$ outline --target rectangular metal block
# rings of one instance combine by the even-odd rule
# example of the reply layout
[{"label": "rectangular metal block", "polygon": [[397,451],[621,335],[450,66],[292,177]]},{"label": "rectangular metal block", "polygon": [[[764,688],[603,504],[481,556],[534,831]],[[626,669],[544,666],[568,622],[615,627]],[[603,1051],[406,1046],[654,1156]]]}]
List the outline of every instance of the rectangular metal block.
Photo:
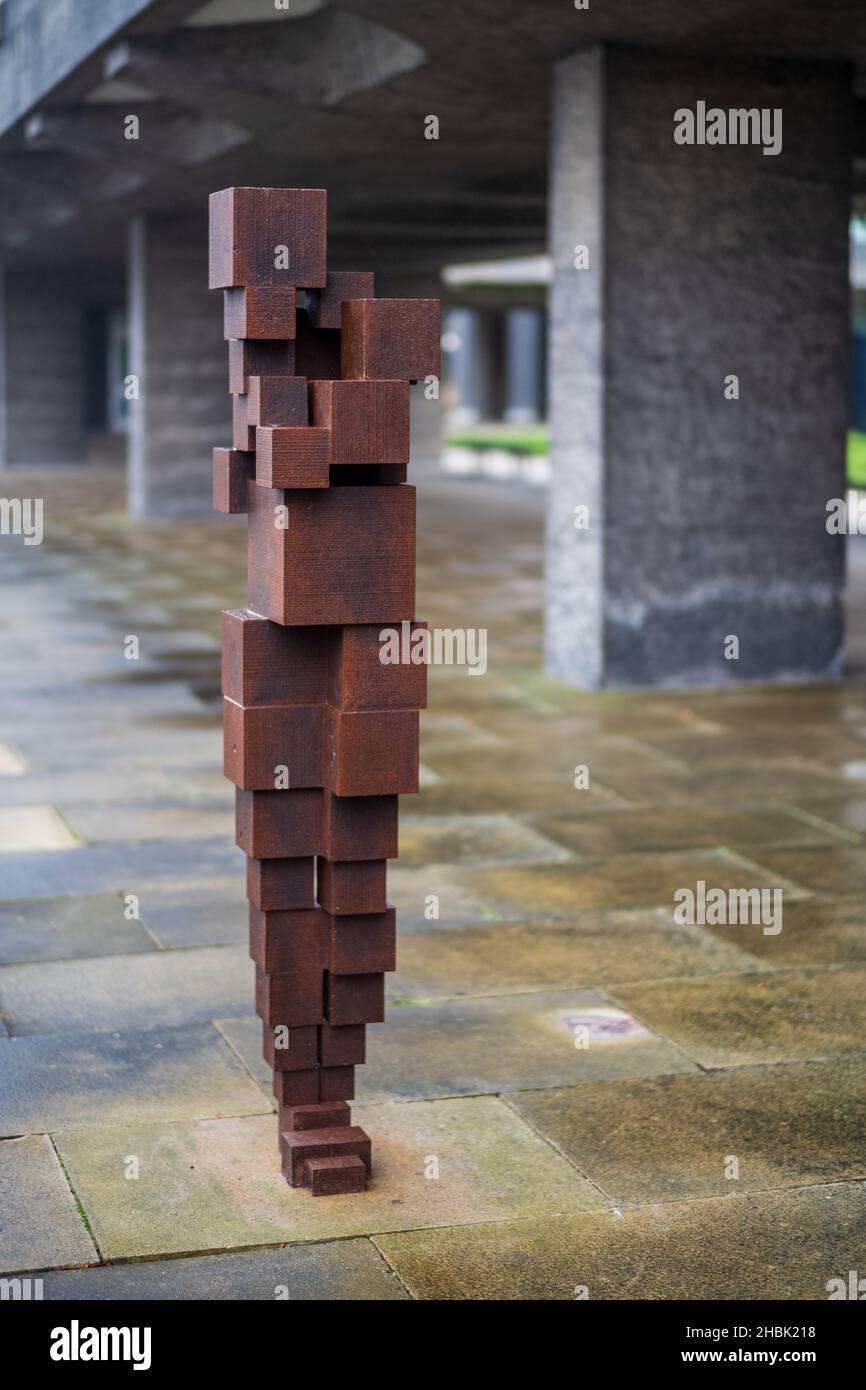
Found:
[{"label": "rectangular metal block", "polygon": [[274,1090],[280,1083],[280,1093],[285,1096],[284,1104],[288,1107],[314,1105],[318,1103],[319,1081],[319,1068],[309,1070],[285,1071],[276,1073],[274,1079]]},{"label": "rectangular metal block", "polygon": [[246,790],[272,790],[317,787],[323,784],[323,747],[324,711],[322,707],[296,705],[244,706],[224,697],[224,776],[239,788]]},{"label": "rectangular metal block", "polygon": [[[317,1099],[308,1101],[296,1099],[298,1088],[294,1083],[297,1073],[287,1070],[275,1072],[273,1079],[273,1092],[280,1108],[280,1128],[291,1128],[293,1116],[286,1118],[285,1110],[301,1106],[327,1104],[346,1101],[353,1098],[353,1077],[348,1078],[333,1076],[325,1083],[326,1087],[334,1091],[333,1095],[322,1095],[324,1069],[316,1068],[315,1072],[317,1079],[315,1091]],[[340,1068],[330,1070],[338,1074],[346,1071],[353,1073],[353,1068]],[[312,1094],[312,1087],[307,1084],[305,1079],[304,1090],[306,1094]],[[338,1118],[331,1123],[341,1124],[341,1120]],[[327,1116],[320,1123],[327,1123]]]},{"label": "rectangular metal block", "polygon": [[[290,1028],[314,1024],[321,1021],[323,1010],[322,975],[320,971],[311,976],[301,972],[269,974],[256,965],[255,978],[255,1002],[256,1012],[266,1026],[273,1028],[283,1026]],[[317,1093],[312,1099],[318,1099]]]},{"label": "rectangular metal block", "polygon": [[316,1070],[319,1066],[318,1048],[320,1028],[310,1025],[290,1028],[282,1027],[275,1029],[263,1026],[262,1039],[262,1056],[273,1071]]},{"label": "rectangular metal block", "polygon": [[247,397],[235,394],[232,398],[232,423],[233,445],[236,450],[254,455],[255,447],[255,430],[248,424]]},{"label": "rectangular metal block", "polygon": [[325,971],[325,1017],[327,1022],[334,1026],[378,1022],[384,1020],[384,975],[380,973],[372,974],[338,975]]},{"label": "rectangular metal block", "polygon": [[319,1030],[319,1060],[322,1067],[363,1064],[365,1060],[365,1028],[363,1024],[335,1026],[323,1022]]},{"label": "rectangular metal block", "polygon": [[367,1169],[362,1157],[355,1155],[338,1155],[338,1156],[307,1159],[304,1165],[304,1185],[308,1187],[312,1196],[323,1196],[344,1195],[365,1192],[367,1184]]},{"label": "rectangular metal block", "polygon": [[369,1173],[371,1166],[371,1147],[369,1138],[362,1129],[356,1126],[337,1126],[313,1130],[282,1131],[280,1135],[280,1150],[283,1161],[283,1172],[292,1186],[302,1185],[305,1162],[313,1158],[329,1158],[339,1155],[356,1155],[363,1160]]},{"label": "rectangular metal block", "polygon": [[341,301],[374,298],[374,276],[372,272],[328,271],[324,288],[307,295],[307,309],[312,325],[320,329],[341,329]]},{"label": "rectangular metal block", "polygon": [[350,1065],[335,1067],[319,1067],[319,1093],[320,1101],[325,1103],[343,1100],[347,1101],[353,1099],[355,1094],[355,1084],[354,1067]]},{"label": "rectangular metal block", "polygon": [[418,710],[360,711],[328,710],[325,734],[326,761],[325,770],[325,785],[338,796],[349,797],[412,793],[418,791],[420,726]]},{"label": "rectangular metal block", "polygon": [[321,853],[323,793],[317,789],[306,789],[271,791],[250,791],[238,789],[236,793],[236,843],[252,860],[276,859],[280,860],[302,858]]},{"label": "rectangular metal block", "polygon": [[345,302],[342,309],[341,376],[347,379],[397,379],[414,382],[433,376],[441,376],[441,308],[439,300],[366,298]]},{"label": "rectangular metal block", "polygon": [[233,394],[247,394],[250,376],[292,376],[295,372],[295,340],[261,340],[249,339],[230,339],[228,343],[229,365],[229,391]]},{"label": "rectangular metal block", "polygon": [[[319,491],[276,490],[260,487],[250,488],[248,540],[249,605],[256,612],[288,626],[378,623],[396,623],[414,616],[415,489],[408,485],[373,487],[330,488]],[[275,508],[285,506],[285,526],[275,526]]]},{"label": "rectangular metal block", "polygon": [[248,481],[254,476],[255,462],[254,454],[232,449],[218,447],[213,449],[213,508],[223,514],[238,514],[247,512],[247,493]]},{"label": "rectangular metal block", "polygon": [[310,382],[311,422],[330,431],[332,465],[406,464],[409,459],[410,388],[408,383],[400,380],[320,380]]},{"label": "rectangular metal block", "polygon": [[222,694],[241,705],[322,704],[327,700],[327,676],[331,647],[329,630],[321,627],[286,628],[248,610],[223,611],[222,618]]},{"label": "rectangular metal block", "polygon": [[352,916],[327,917],[327,967],[333,976],[364,976],[381,972],[393,971],[396,967],[396,925],[394,908],[389,908],[383,913]]},{"label": "rectangular metal block", "polygon": [[232,187],[211,194],[209,201],[210,226],[209,247],[209,287],[213,289],[234,286],[293,286],[305,288],[324,288],[326,283],[327,225],[327,195],[324,189],[300,189]]},{"label": "rectangular metal block", "polygon": [[420,634],[426,632],[427,622],[414,621],[385,627],[381,624],[345,626],[334,631],[329,646],[329,677],[328,698],[333,707],[345,710],[408,710],[424,708],[427,702],[427,663],[419,658],[424,655]]},{"label": "rectangular metal block", "polygon": [[296,334],[296,297],[294,288],[237,288],[224,290],[224,339],[293,340]]},{"label": "rectangular metal block", "polygon": [[285,910],[299,910],[314,907],[316,902],[314,871],[316,862],[313,856],[272,859],[257,859],[251,858],[247,860],[247,897],[250,903],[264,911]]},{"label": "rectangular metal block", "polygon": [[296,1132],[344,1127],[351,1125],[351,1109],[345,1101],[339,1100],[331,1102],[288,1106],[280,1110],[280,1132]]},{"label": "rectangular metal block", "polygon": [[270,974],[291,974],[313,982],[322,971],[329,925],[328,915],[320,908],[287,912],[265,912],[250,904],[249,911],[250,956],[261,970]]},{"label": "rectangular metal block", "polygon": [[325,790],[322,805],[322,826],[319,853],[329,860],[344,860],[351,861],[395,858],[398,853],[398,796],[340,797]]},{"label": "rectangular metal block", "polygon": [[387,861],[383,859],[351,862],[332,861],[320,857],[317,861],[317,897],[320,904],[329,914],[336,915],[378,913],[386,911],[386,877]]},{"label": "rectangular metal block", "polygon": [[280,427],[256,429],[256,461],[255,480],[261,486],[271,489],[291,489],[328,488],[330,480],[331,452],[331,436],[327,429],[316,427]]},{"label": "rectangular metal block", "polygon": [[308,385],[306,378],[293,375],[254,375],[249,378],[247,397],[247,416],[249,424],[257,427],[272,426],[305,426],[309,424]]}]

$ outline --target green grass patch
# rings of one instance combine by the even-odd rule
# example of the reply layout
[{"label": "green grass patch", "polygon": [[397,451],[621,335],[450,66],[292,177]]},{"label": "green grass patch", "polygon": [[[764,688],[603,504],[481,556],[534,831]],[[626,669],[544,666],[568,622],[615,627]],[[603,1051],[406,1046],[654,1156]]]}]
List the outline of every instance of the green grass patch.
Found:
[{"label": "green grass patch", "polygon": [[498,449],[521,455],[543,457],[549,453],[549,428],[540,424],[528,426],[487,426],[471,429],[449,436],[446,440],[447,446],[481,450]]},{"label": "green grass patch", "polygon": [[866,487],[866,433],[852,431],[848,433],[847,452],[847,478],[850,485],[856,487]]}]

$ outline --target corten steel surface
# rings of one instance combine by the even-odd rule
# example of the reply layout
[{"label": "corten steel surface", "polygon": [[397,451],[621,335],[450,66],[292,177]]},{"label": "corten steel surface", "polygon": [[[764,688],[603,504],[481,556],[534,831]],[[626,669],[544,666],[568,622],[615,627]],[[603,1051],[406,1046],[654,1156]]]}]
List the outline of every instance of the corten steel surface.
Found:
[{"label": "corten steel surface", "polygon": [[210,287],[224,290],[230,390],[234,406],[233,447],[214,449],[214,506],[223,513],[248,512],[248,609],[223,614],[224,771],[237,788],[237,844],[246,852],[251,955],[256,965],[256,1010],[263,1022],[263,1054],[274,1071],[283,1171],[289,1183],[322,1195],[364,1190],[370,1170],[371,1140],[350,1121],[355,1065],[364,1062],[365,1025],[384,1017],[384,972],[395,967],[395,912],[386,900],[386,860],[397,855],[397,795],[418,789],[418,711],[426,702],[426,666],[380,662],[380,627],[414,621],[415,494],[405,482],[409,453],[409,383],[439,373],[439,301],[375,299],[372,273],[326,271],[326,193],[322,190],[236,188],[214,193],[210,201]]}]

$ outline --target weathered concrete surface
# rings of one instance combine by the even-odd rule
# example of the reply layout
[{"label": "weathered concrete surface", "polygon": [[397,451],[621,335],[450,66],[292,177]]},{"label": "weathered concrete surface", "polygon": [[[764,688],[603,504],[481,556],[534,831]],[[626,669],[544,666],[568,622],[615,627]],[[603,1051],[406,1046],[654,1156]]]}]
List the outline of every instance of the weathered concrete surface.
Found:
[{"label": "weathered concrete surface", "polygon": [[394,1301],[410,1299],[398,1279],[368,1239],[354,1239],[187,1259],[134,1262],[130,1264],[50,1273],[43,1279],[44,1297],[52,1301],[104,1301],[193,1300],[222,1301],[335,1301],[339,1300]]},{"label": "weathered concrete surface", "polygon": [[[513,1095],[510,1102],[583,1171],[591,1170],[602,1188],[617,1205],[678,1201],[833,1181],[851,1181],[866,1178],[866,1162],[861,1143],[862,1116],[866,1102],[866,1064],[862,1055],[829,1062],[735,1068],[719,1076],[696,1072],[560,1090],[545,1089]],[[783,1134],[796,1136],[789,1145],[779,1141]]]},{"label": "weathered concrete surface", "polygon": [[706,1201],[659,1205],[571,1217],[375,1237],[375,1241],[415,1297],[424,1299],[691,1300],[826,1300],[829,1279],[846,1278],[861,1257],[866,1194],[862,1183],[842,1183]]},{"label": "weathered concrete surface", "polygon": [[2,60],[3,81],[0,85],[0,128],[5,129],[18,119],[65,75],[124,24],[151,5],[151,0],[57,0],[47,7],[38,0],[24,0],[15,6],[7,21],[9,29],[3,45]]},{"label": "weathered concrete surface", "polygon": [[76,1207],[74,1199],[50,1139],[46,1136],[29,1135],[0,1141],[0,1270],[5,1274],[17,1271],[87,1264],[99,1257]]},{"label": "weathered concrete surface", "polygon": [[[358,1121],[376,1136],[376,1167],[364,1201],[312,1197],[308,1191],[288,1187],[275,1160],[275,1126],[271,1114],[172,1126],[83,1129],[58,1134],[58,1147],[106,1258],[123,1258],[292,1241],[306,1241],[378,1231],[461,1224],[480,1219],[494,1221],[536,1213],[574,1212],[602,1205],[602,1196],[505,1104],[494,1096],[409,1105],[358,1108]],[[123,1155],[138,1155],[141,1174],[132,1204],[123,1171]]]},{"label": "weathered concrete surface", "polygon": [[[487,675],[434,666],[423,742],[426,787],[391,878],[404,926],[388,1022],[370,1031],[369,1097],[359,1104],[381,1160],[367,1195],[316,1200],[284,1187],[275,1160],[273,1105],[247,983],[242,861],[230,834],[231,787],[220,778],[218,611],[242,603],[244,551],[231,522],[123,521],[120,482],[103,474],[20,475],[15,485],[46,490],[46,541],[34,548],[4,537],[0,574],[16,593],[0,635],[0,808],[54,807],[84,842],[0,857],[0,1135],[51,1136],[100,1249],[63,1259],[39,1246],[40,1215],[53,1209],[14,1167],[11,1200],[18,1205],[16,1268],[99,1259],[146,1259],[148,1265],[63,1274],[60,1296],[256,1296],[283,1281],[296,1296],[377,1297],[379,1266],[317,1243],[375,1235],[413,1297],[570,1297],[585,1282],[592,1297],[823,1297],[826,1280],[858,1266],[863,1191],[855,1125],[862,1109],[866,703],[862,678],[834,687],[585,696],[537,673],[541,643],[540,504],[471,486],[459,497],[422,487],[419,608],[433,625],[488,627]],[[674,922],[673,892],[702,878],[719,887],[783,886],[783,931]],[[850,604],[855,634],[866,630],[862,582]],[[719,1177],[718,1154],[740,1156],[740,1179]],[[123,659],[124,636],[140,635],[140,661]],[[206,1255],[183,1265],[160,1270],[160,1255]],[[129,1155],[141,1162],[135,1185],[122,1174]],[[139,917],[121,916],[129,896],[138,898]],[[589,786],[575,787],[575,765],[587,767]],[[589,1047],[575,1049],[576,1027],[586,1027]],[[309,1255],[271,1250],[290,1241]]]},{"label": "weathered concrete surface", "polygon": [[[718,685],[736,681],[833,676],[841,669],[844,544],[826,532],[826,503],[844,495],[844,444],[847,421],[848,263],[851,153],[851,82],[847,68],[660,53],[649,64],[641,51],[613,46],[580,52],[557,66],[553,118],[551,248],[555,269],[550,308],[552,467],[547,556],[547,666],[551,674],[581,686]],[[760,146],[677,145],[673,114],[700,101],[711,107],[783,108],[782,152],[767,157]],[[589,529],[574,529],[577,506],[589,507]],[[575,269],[575,246],[587,247],[589,268]],[[738,377],[739,399],[725,399],[726,377]],[[729,636],[739,638],[739,659],[724,655]]]},{"label": "weathered concrete surface", "polygon": [[212,1026],[208,1023],[169,1029],[157,1027],[138,1029],[129,1026],[110,1032],[59,1033],[0,1039],[0,1134],[9,1136],[53,1130],[74,1125],[97,1126],[114,1124],[175,1122],[192,1118],[270,1112],[271,1104]]}]

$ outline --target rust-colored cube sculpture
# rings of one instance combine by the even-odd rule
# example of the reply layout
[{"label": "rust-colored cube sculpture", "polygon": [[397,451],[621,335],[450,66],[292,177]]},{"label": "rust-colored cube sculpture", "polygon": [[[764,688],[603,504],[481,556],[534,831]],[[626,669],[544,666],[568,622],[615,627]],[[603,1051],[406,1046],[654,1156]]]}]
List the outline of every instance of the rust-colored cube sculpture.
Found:
[{"label": "rust-colored cube sculpture", "polygon": [[250,952],[255,964],[255,1007],[263,1025],[263,1056],[274,1072],[283,1172],[291,1186],[306,1186],[315,1197],[364,1191],[371,1169],[371,1140],[350,1121],[356,1068],[365,1059],[365,1025],[384,1018],[384,973],[395,968],[395,914],[386,897],[386,862],[397,855],[397,796],[418,786],[418,711],[426,704],[426,665],[390,661],[381,629],[399,626],[404,637],[422,625],[414,619],[415,497],[404,476],[409,456],[409,383],[439,374],[439,303],[431,300],[376,300],[370,272],[326,271],[326,192],[247,187],[223,190],[210,198],[210,287],[224,290],[234,447],[214,449],[214,508],[248,515],[248,609],[223,614],[224,772],[236,787],[236,840],[247,856]]}]

